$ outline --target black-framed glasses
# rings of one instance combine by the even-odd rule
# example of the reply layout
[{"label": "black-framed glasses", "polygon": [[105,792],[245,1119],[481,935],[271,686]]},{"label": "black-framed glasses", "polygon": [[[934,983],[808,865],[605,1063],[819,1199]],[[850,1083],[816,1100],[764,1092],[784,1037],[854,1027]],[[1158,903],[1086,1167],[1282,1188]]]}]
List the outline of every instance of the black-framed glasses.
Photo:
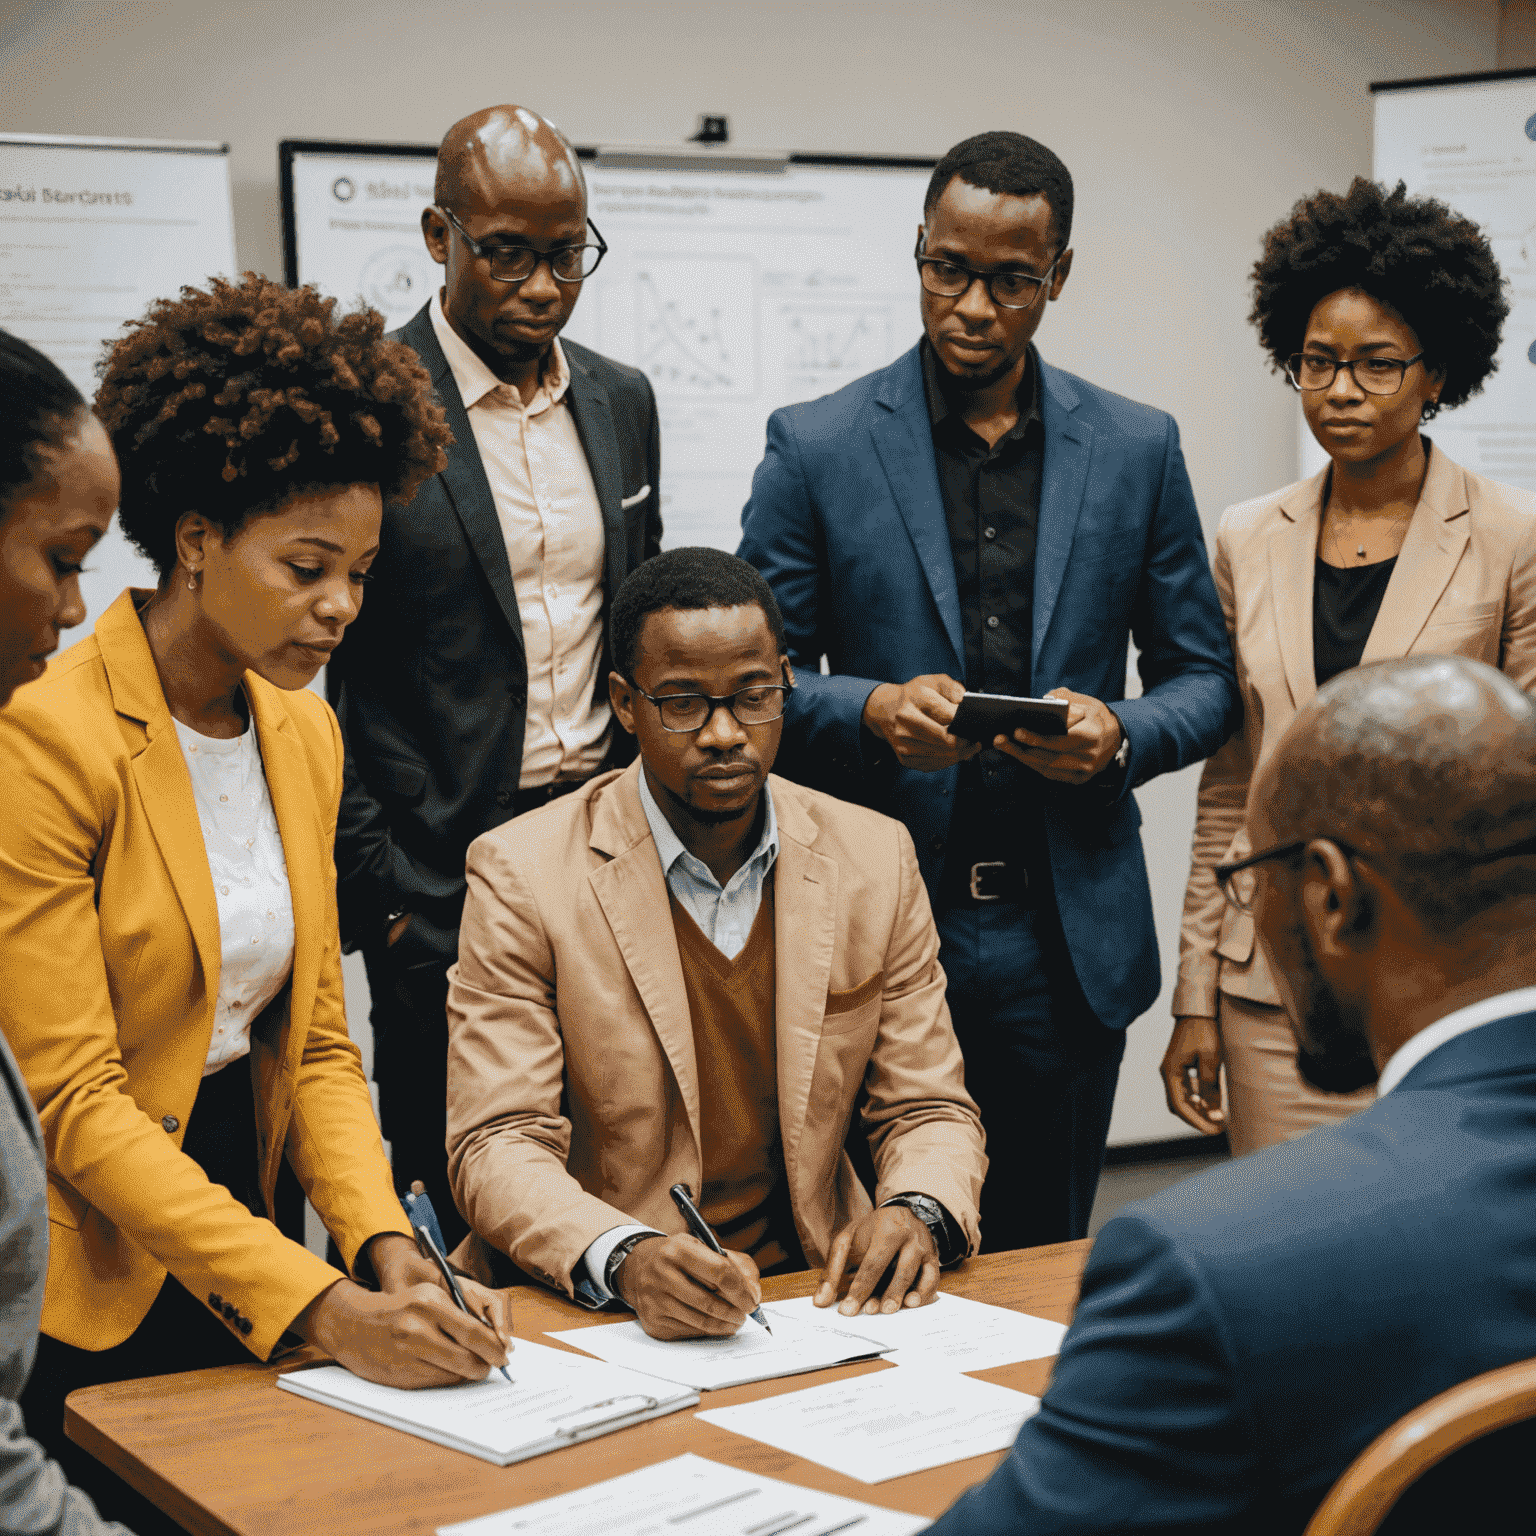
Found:
[{"label": "black-framed glasses", "polygon": [[784,716],[792,686],[786,682],[778,685],[752,685],[725,696],[714,696],[701,693],[649,694],[632,683],[636,692],[657,707],[663,729],[673,733],[693,733],[702,729],[720,707],[725,707],[742,726],[765,725]]},{"label": "black-framed glasses", "polygon": [[1292,386],[1299,392],[1314,392],[1330,389],[1339,371],[1347,371],[1358,388],[1365,393],[1378,396],[1392,396],[1400,391],[1408,368],[1426,355],[1422,352],[1406,359],[1373,356],[1344,362],[1318,354],[1306,353],[1294,354],[1286,360],[1285,371]]},{"label": "black-framed glasses", "polygon": [[459,234],[466,246],[475,257],[488,263],[490,275],[495,280],[507,283],[521,283],[532,276],[541,262],[547,261],[556,280],[563,283],[577,283],[591,276],[608,250],[605,240],[591,219],[587,223],[598,242],[565,246],[546,252],[528,246],[481,242],[471,237],[450,209],[439,206],[440,212]]},{"label": "black-framed glasses", "polygon": [[1052,280],[1058,263],[1054,260],[1044,277],[1016,271],[980,271],[946,259],[928,257],[923,254],[923,242],[920,236],[914,252],[922,285],[928,292],[947,297],[960,297],[968,291],[972,283],[980,279],[995,305],[1011,309],[1032,308]]}]

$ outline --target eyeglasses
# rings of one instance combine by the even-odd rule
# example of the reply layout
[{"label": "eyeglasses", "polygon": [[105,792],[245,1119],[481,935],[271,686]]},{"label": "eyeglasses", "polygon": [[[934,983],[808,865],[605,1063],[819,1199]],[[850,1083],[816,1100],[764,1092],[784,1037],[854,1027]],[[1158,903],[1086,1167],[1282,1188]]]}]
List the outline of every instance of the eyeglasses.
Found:
[{"label": "eyeglasses", "polygon": [[1368,357],[1344,363],[1319,354],[1297,353],[1286,360],[1285,370],[1291,384],[1298,392],[1315,392],[1330,389],[1339,371],[1347,371],[1358,388],[1365,393],[1378,396],[1392,396],[1400,391],[1408,368],[1426,355],[1422,352],[1410,358]]},{"label": "eyeglasses", "polygon": [[609,248],[594,223],[587,221],[598,242],[560,247],[544,253],[528,246],[484,243],[472,238],[451,210],[441,206],[439,210],[458,232],[473,256],[488,262],[490,276],[495,280],[508,283],[521,283],[532,276],[541,262],[547,261],[555,280],[564,283],[581,282],[592,275]]},{"label": "eyeglasses", "polygon": [[702,729],[720,707],[726,707],[738,723],[744,726],[764,725],[782,717],[787,707],[787,698],[793,687],[785,685],[753,685],[725,696],[715,696],[699,693],[652,695],[636,687],[636,692],[657,707],[663,729],[673,733],[693,733]]},{"label": "eyeglasses", "polygon": [[1055,261],[1043,277],[1015,271],[984,272],[944,259],[923,256],[923,243],[921,237],[914,252],[922,285],[928,292],[947,297],[959,297],[966,293],[974,281],[981,280],[995,305],[1015,310],[1032,308],[1042,292],[1051,283],[1057,266]]}]

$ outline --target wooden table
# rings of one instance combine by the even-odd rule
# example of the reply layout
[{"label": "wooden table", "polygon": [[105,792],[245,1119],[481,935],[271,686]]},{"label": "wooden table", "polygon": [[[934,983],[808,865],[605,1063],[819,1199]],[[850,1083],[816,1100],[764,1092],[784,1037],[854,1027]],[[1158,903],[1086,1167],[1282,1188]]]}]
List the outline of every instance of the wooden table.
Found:
[{"label": "wooden table", "polygon": [[[689,1409],[505,1468],[277,1390],[274,1379],[295,1364],[291,1357],[278,1365],[245,1364],[78,1390],[66,1400],[66,1434],[198,1536],[320,1536],[344,1530],[351,1536],[429,1536],[438,1526],[549,1497],[689,1452],[754,1472],[903,1511],[934,1516],[990,1471],[1000,1457],[990,1454],[871,1486],[702,1421]],[[1063,1322],[1070,1320],[1090,1244],[1084,1241],[979,1257],[943,1277],[943,1290]],[[514,1304],[516,1336],[561,1348],[543,1332],[611,1322],[543,1289],[518,1290]],[[876,1370],[899,1369],[882,1362],[865,1362],[701,1395],[701,1407],[723,1407]],[[976,1372],[977,1377],[1038,1395],[1045,1388],[1053,1361],[1038,1360]],[[818,1276],[806,1272],[763,1282],[766,1301],[811,1294]]]}]

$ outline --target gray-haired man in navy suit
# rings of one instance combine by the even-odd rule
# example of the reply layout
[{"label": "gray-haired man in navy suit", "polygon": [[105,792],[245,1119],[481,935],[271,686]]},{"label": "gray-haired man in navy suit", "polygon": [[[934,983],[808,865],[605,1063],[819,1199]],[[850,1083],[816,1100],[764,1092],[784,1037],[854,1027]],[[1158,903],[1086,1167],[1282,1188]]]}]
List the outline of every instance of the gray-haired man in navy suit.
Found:
[{"label": "gray-haired man in navy suit", "polygon": [[399,333],[429,368],[455,437],[445,466],[405,508],[387,508],[364,613],[328,668],[328,690],[345,733],[350,767],[338,826],[337,859],[343,935],[368,961],[381,1115],[400,1189],[424,1181],[451,1245],[466,1233],[447,1184],[445,1147],[446,971],[456,956],[467,846],[484,831],[573,789],[624,754],[609,717],[604,627],[607,604],[627,573],[660,549],[659,432],[654,395],[644,375],[558,337],[606,246],[587,216],[586,185],[575,151],[551,123],[522,107],[498,105],[450,127],[439,151],[434,203],[421,214],[427,250],[444,269],[444,288]]}]

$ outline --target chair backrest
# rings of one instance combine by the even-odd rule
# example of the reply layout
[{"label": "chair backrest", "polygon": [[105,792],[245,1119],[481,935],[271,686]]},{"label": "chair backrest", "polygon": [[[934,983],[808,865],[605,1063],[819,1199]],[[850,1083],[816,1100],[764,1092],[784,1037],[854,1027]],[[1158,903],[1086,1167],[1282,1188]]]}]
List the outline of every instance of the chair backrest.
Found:
[{"label": "chair backrest", "polygon": [[1526,1360],[1484,1373],[1435,1396],[1397,1421],[1373,1441],[1344,1472],[1307,1524],[1305,1536],[1371,1536],[1380,1528],[1403,1495],[1433,1467],[1474,1442],[1536,1418],[1536,1360]]}]

